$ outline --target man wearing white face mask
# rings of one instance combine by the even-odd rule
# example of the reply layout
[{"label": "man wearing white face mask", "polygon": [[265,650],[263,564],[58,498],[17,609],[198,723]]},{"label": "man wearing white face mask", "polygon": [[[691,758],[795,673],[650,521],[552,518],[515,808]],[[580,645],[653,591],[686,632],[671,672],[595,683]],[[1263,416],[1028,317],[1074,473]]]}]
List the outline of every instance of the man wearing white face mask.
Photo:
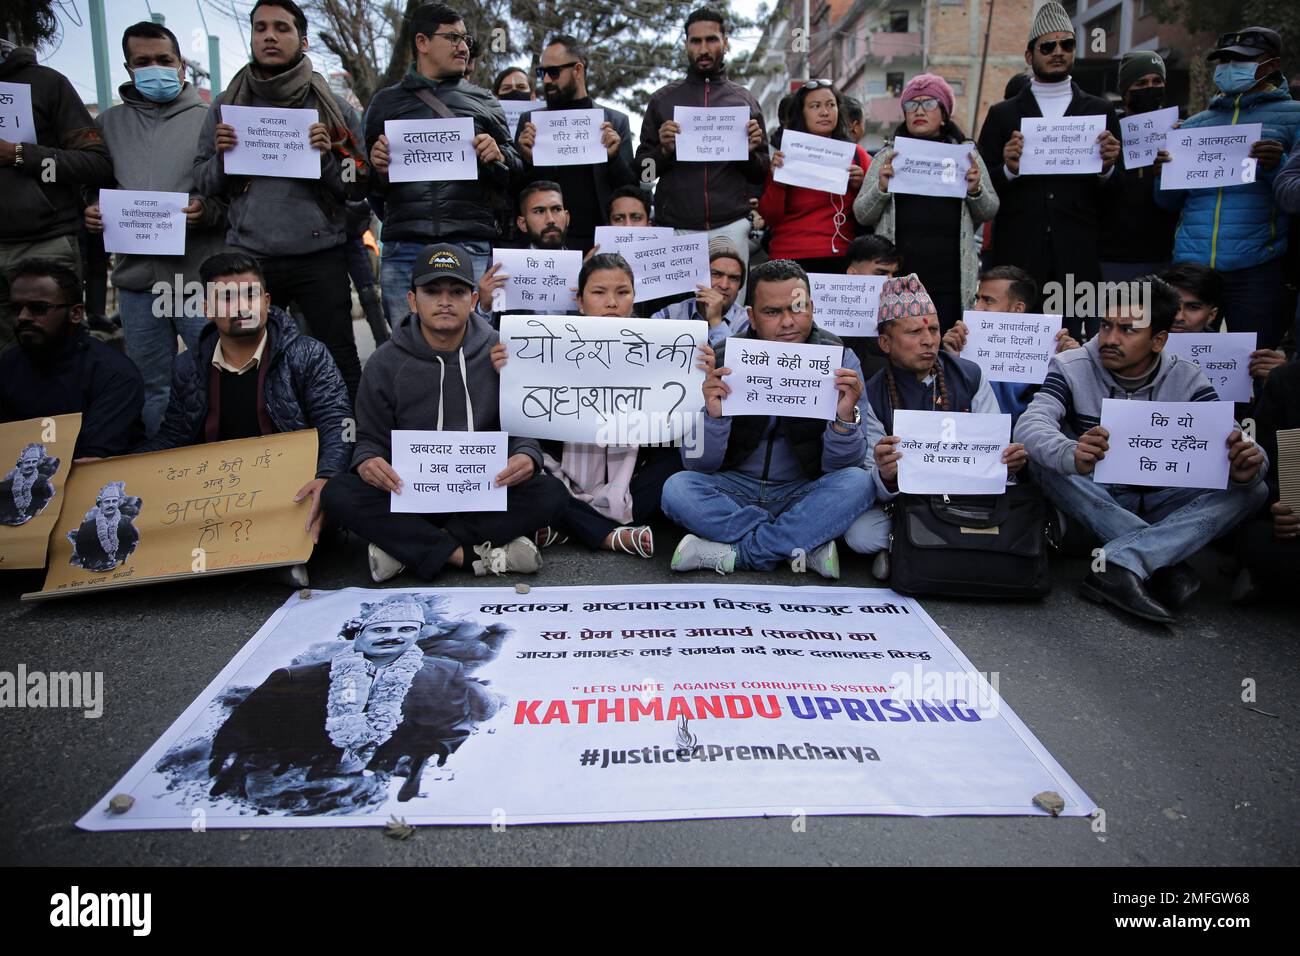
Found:
[{"label": "man wearing white face mask", "polygon": [[[1286,78],[1281,71],[1282,40],[1277,32],[1263,27],[1249,27],[1221,36],[1207,58],[1215,64],[1214,82],[1221,92],[1206,109],[1183,122],[1181,128],[1261,123],[1261,139],[1252,144],[1250,155],[1258,161],[1254,182],[1213,189],[1161,190],[1156,182],[1156,201],[1166,209],[1181,212],[1173,257],[1174,262],[1194,262],[1217,270],[1224,282],[1223,310],[1228,317],[1229,331],[1257,331],[1259,348],[1275,348],[1287,325],[1282,314],[1284,273],[1283,260],[1287,250],[1288,216],[1274,202],[1274,181],[1300,137],[1300,103],[1291,98]],[[1162,150],[1157,158],[1157,170],[1170,156]]]},{"label": "man wearing white face mask", "polygon": [[[168,403],[172,363],[178,351],[177,334],[191,351],[197,348],[199,336],[206,324],[201,300],[181,309],[185,314],[173,314],[183,298],[174,294],[173,285],[197,281],[199,263],[223,248],[227,205],[222,199],[198,194],[194,180],[194,151],[208,108],[193,85],[185,81],[185,68],[175,36],[165,27],[145,20],[126,28],[122,41],[126,69],[132,80],[118,88],[123,103],[102,113],[97,121],[113,160],[115,188],[186,193],[190,198],[185,210],[187,223],[186,252],[180,256],[118,255],[111,279],[117,290],[126,351],[145,379],[144,424],[150,438],[157,432]],[[85,224],[91,232],[103,232],[98,200],[85,209]]]}]

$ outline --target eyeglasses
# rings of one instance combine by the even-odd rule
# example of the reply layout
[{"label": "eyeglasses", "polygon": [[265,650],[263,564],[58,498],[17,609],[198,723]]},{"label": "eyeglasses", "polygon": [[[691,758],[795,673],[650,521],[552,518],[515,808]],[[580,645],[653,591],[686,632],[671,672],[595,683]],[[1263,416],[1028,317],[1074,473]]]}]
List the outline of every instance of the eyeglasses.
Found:
[{"label": "eyeglasses", "polygon": [[1059,42],[1062,51],[1066,53],[1072,53],[1075,49],[1076,41],[1072,38],[1058,40],[1048,40],[1040,42],[1037,46],[1038,52],[1043,55],[1053,54]]},{"label": "eyeglasses", "polygon": [[568,63],[554,66],[538,66],[535,71],[536,76],[539,81],[544,78],[557,79],[563,71],[577,65],[582,61],[572,61]]},{"label": "eyeglasses", "polygon": [[914,113],[919,109],[923,109],[927,111],[932,111],[938,108],[940,104],[936,98],[932,97],[925,97],[918,99],[912,99],[905,101],[902,105],[903,110],[908,113]]},{"label": "eyeglasses", "polygon": [[833,85],[832,81],[827,79],[810,80],[803,84],[803,89],[811,91],[819,89],[832,89]]},{"label": "eyeglasses", "polygon": [[463,43],[469,48],[473,48],[475,41],[474,35],[449,32],[438,32],[431,35],[436,37],[440,37],[448,41],[455,47]]},{"label": "eyeglasses", "polygon": [[51,309],[72,309],[73,304],[52,303],[38,300],[37,301],[15,302],[10,303],[12,314],[16,317],[26,311],[36,318],[44,317]]}]

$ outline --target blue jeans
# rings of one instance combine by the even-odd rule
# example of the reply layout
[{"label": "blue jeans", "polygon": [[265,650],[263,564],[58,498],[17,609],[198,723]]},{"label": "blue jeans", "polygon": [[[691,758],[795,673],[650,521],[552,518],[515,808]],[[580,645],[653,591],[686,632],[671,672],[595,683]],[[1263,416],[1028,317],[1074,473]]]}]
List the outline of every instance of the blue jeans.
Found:
[{"label": "blue jeans", "polygon": [[734,544],[737,551],[736,568],[770,570],[793,557],[798,549],[808,552],[841,535],[874,500],[875,490],[869,471],[852,467],[830,472],[815,480],[801,479],[771,483],[734,471],[708,473],[681,471],[671,476],[664,485],[661,505],[663,512],[687,530],[709,540]]},{"label": "blue jeans", "polygon": [[[390,327],[394,328],[410,311],[407,298],[413,262],[417,253],[431,243],[403,241],[384,242],[382,249],[380,279],[383,303]],[[444,240],[464,249],[471,260],[476,285],[491,264],[491,243],[485,240]]]},{"label": "blue jeans", "polygon": [[1176,564],[1258,511],[1267,498],[1267,485],[1262,480],[1249,487],[1233,486],[1223,490],[1148,487],[1097,484],[1090,476],[1064,475],[1031,463],[1031,473],[1049,499],[1069,516],[1091,530],[1104,544],[1105,561],[1127,569],[1145,580],[1157,570]]},{"label": "blue jeans", "polygon": [[[155,297],[153,293],[118,289],[119,314],[124,332],[124,352],[139,369],[144,380],[145,400],[142,415],[147,435],[152,438],[158,430],[165,413],[169,398],[173,362],[178,352],[177,335],[184,341],[187,350],[197,349],[200,334],[208,322],[205,316],[155,316],[154,311]],[[165,295],[169,303],[172,296]]]}]

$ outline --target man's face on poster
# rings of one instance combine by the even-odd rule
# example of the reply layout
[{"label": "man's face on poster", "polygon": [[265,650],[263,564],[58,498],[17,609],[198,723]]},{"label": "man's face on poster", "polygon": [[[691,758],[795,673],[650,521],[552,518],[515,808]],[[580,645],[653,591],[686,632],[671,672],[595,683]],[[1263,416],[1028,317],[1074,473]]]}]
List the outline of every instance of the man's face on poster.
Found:
[{"label": "man's face on poster", "polygon": [[385,663],[395,659],[414,645],[420,634],[423,622],[409,621],[385,621],[366,626],[354,639],[356,652],[361,654],[374,663]]},{"label": "man's face on poster", "polygon": [[218,278],[208,283],[206,291],[206,305],[207,315],[222,335],[238,337],[259,335],[263,329],[270,304],[270,294],[265,292],[257,275],[252,273],[243,273]]},{"label": "man's face on poster", "polygon": [[107,518],[111,519],[118,517],[121,501],[120,496],[112,495],[106,495],[99,499],[98,503],[102,514]]},{"label": "man's face on poster", "polygon": [[23,454],[17,462],[20,473],[24,478],[30,478],[34,476],[37,470],[42,457],[39,451],[33,450],[29,450]]}]

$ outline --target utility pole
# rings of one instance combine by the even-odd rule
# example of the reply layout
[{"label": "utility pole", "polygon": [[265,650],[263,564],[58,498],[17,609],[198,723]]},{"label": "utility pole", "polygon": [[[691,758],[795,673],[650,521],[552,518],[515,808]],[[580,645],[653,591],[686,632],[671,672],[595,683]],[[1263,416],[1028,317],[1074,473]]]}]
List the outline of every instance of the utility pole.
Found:
[{"label": "utility pole", "polygon": [[99,113],[107,111],[112,106],[112,91],[109,52],[107,38],[105,4],[104,0],[88,0],[92,41],[93,62]]}]

